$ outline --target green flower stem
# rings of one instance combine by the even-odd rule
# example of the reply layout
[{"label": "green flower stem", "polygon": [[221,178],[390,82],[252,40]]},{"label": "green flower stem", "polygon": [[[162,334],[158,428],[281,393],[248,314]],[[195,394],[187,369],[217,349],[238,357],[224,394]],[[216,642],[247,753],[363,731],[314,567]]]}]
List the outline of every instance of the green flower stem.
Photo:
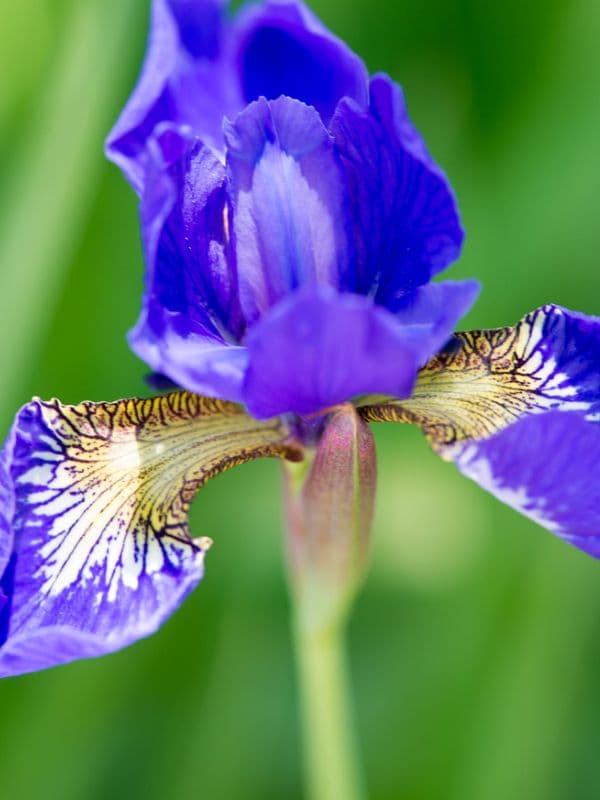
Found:
[{"label": "green flower stem", "polygon": [[284,465],[284,489],[286,520],[286,549],[290,594],[294,612],[295,638],[301,701],[308,800],[360,800],[364,795],[354,733],[345,656],[344,637],[351,607],[366,572],[376,484],[375,446],[370,429],[349,403],[331,413],[315,447],[306,451],[304,461]]},{"label": "green flower stem", "polygon": [[364,797],[362,777],[357,752],[350,698],[344,639],[345,620],[338,621],[323,629],[302,623],[302,614],[298,612],[295,623],[295,640],[300,692],[303,733],[306,783],[309,800],[360,800]]}]

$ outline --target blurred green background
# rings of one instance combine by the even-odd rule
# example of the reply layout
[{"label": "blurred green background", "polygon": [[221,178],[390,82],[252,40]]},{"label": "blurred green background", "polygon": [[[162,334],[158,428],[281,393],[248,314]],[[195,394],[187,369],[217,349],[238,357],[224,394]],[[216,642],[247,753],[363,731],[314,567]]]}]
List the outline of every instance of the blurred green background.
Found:
[{"label": "blurred green background", "polygon": [[[379,800],[575,800],[600,796],[600,567],[503,506],[433,456],[417,431],[383,425],[376,430],[381,465],[372,569],[351,625],[350,656],[370,797]],[[281,562],[278,464],[267,462],[245,466],[217,479],[200,494],[193,511],[193,533],[215,537],[204,582],[159,634],[116,655],[0,682],[0,798],[53,800],[155,800],[301,798],[299,739],[286,595]],[[525,312],[549,300],[600,315],[600,102],[600,5],[582,0],[506,0],[501,3],[392,0],[313,0],[313,9],[366,59],[371,71],[386,70],[403,84],[414,119],[457,189],[468,234],[464,257],[449,276],[482,278],[484,293],[466,326],[513,323]],[[4,435],[16,407],[35,393],[68,401],[110,399],[143,391],[144,366],[128,350],[123,335],[137,317],[142,271],[135,198],[116,169],[103,160],[102,141],[138,75],[146,36],[149,0],[0,0],[0,375],[0,424]]]}]

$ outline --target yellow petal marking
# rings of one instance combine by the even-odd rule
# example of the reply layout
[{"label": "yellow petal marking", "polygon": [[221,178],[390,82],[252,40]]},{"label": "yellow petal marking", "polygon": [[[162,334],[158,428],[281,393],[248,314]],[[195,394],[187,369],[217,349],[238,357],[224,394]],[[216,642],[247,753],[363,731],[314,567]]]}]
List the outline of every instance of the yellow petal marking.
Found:
[{"label": "yellow petal marking", "polygon": [[537,413],[559,406],[573,410],[587,409],[588,403],[577,402],[565,376],[557,370],[556,360],[543,349],[545,323],[551,314],[562,314],[561,310],[554,307],[543,307],[525,316],[516,326],[487,330],[479,330],[457,333],[443,352],[433,358],[420,370],[413,395],[407,400],[365,398],[359,412],[368,421],[389,421],[411,423],[420,426],[435,448],[441,450],[447,445],[471,439],[486,439],[526,413]]},{"label": "yellow petal marking", "polygon": [[154,574],[169,562],[176,566],[190,549],[205,551],[211,542],[205,538],[191,542],[187,524],[188,509],[197,490],[212,477],[236,465],[263,456],[297,459],[302,456],[287,443],[287,431],[280,419],[259,423],[236,405],[180,391],[150,399],[131,399],[110,403],[84,403],[72,405],[34,400],[29,408],[37,409],[40,433],[32,437],[28,462],[33,465],[17,479],[27,499],[27,524],[34,540],[40,530],[38,577],[43,580],[43,592],[53,596],[88,580],[101,588],[98,601],[115,599],[120,583],[135,589],[142,574]]}]

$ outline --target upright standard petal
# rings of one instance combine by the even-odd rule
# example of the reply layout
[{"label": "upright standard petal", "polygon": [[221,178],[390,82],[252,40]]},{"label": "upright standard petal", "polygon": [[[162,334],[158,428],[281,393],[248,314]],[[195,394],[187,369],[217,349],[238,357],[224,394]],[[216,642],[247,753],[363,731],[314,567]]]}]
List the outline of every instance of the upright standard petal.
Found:
[{"label": "upright standard petal", "polygon": [[456,334],[446,349],[422,370],[410,400],[368,403],[361,409],[364,419],[412,422],[420,426],[441,456],[456,463],[460,470],[503,500],[586,552],[600,557],[600,480],[595,467],[600,459],[600,319],[572,312],[555,306],[546,306],[529,314],[513,328]]},{"label": "upright standard petal", "polygon": [[141,221],[146,263],[146,287],[141,316],[129,339],[132,349],[156,371],[167,375],[179,385],[194,391],[234,400],[238,400],[246,359],[245,349],[235,345],[243,330],[238,302],[234,260],[229,238],[228,206],[224,167],[204,145],[191,143],[181,130],[170,126],[159,126],[151,140],[141,207]]},{"label": "upright standard petal", "polygon": [[362,106],[368,104],[368,74],[362,60],[327,29],[322,24],[303,3],[296,0],[273,0],[249,8],[240,20],[238,36],[240,40],[237,53],[237,68],[245,101],[250,102],[262,96],[273,100],[282,95],[295,98],[315,108],[327,124],[330,120],[340,99],[347,96]]},{"label": "upright standard petal", "polygon": [[203,142],[221,152],[224,148],[221,129],[224,116],[234,116],[249,102],[264,96],[273,100],[282,95],[294,97],[316,108],[326,121],[330,119],[340,99],[346,95],[365,107],[368,101],[368,75],[362,61],[341,41],[327,30],[301,2],[275,0],[245,9],[237,20],[229,21],[223,18],[224,0],[153,0],[151,30],[145,63],[138,84],[107,140],[106,150],[108,157],[118,164],[139,193],[143,187],[147,141],[158,124],[166,122],[187,126]]},{"label": "upright standard petal", "polygon": [[75,659],[109,653],[155,631],[202,577],[204,554],[211,541],[205,539],[191,540],[187,526],[187,511],[195,493],[210,477],[234,465],[261,456],[292,456],[292,450],[286,443],[287,432],[279,421],[260,423],[244,414],[237,406],[184,393],[177,393],[153,399],[70,406],[35,400],[20,411],[2,455],[8,481],[3,483],[1,515],[14,535],[10,560],[0,582],[7,601],[0,614],[0,675],[5,676],[41,669]]},{"label": "upright standard petal", "polygon": [[310,414],[368,392],[406,397],[411,394],[419,367],[450,335],[457,321],[473,300],[478,286],[472,282],[448,283],[429,288],[397,316],[375,305],[370,298],[352,294],[341,294],[328,287],[307,287],[287,297],[253,327],[247,339],[249,363],[244,386],[244,400],[252,414],[262,418],[285,412]]},{"label": "upright standard petal", "polygon": [[122,170],[135,189],[141,194],[144,185],[147,142],[157,125],[165,122],[187,126],[207,144],[223,150],[221,127],[224,114],[232,114],[243,105],[239,90],[239,82],[233,72],[233,63],[226,51],[230,39],[221,36],[223,0],[153,0],[151,28],[146,57],[139,82],[107,139],[106,153]]},{"label": "upright standard petal", "polygon": [[315,283],[345,288],[351,279],[342,173],[328,133],[315,110],[296,100],[283,97],[270,102],[263,98],[247,107],[234,121],[226,123],[227,165],[230,181],[240,300],[246,323],[250,324],[288,293],[301,285]]},{"label": "upright standard petal", "polygon": [[458,257],[464,236],[454,196],[446,178],[427,152],[422,139],[410,121],[401,89],[385,76],[376,76],[370,83],[370,107],[366,111],[347,99],[341,103],[332,121],[331,130],[344,165],[358,245],[359,281],[357,291],[373,295],[378,303],[395,311],[407,292],[424,283]]}]

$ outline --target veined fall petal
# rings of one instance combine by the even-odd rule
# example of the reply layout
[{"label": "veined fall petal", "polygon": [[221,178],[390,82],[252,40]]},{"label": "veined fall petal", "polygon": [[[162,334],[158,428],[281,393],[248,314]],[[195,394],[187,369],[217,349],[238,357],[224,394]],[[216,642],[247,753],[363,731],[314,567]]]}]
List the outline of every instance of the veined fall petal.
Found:
[{"label": "veined fall petal", "polygon": [[293,457],[297,455],[287,443],[288,432],[280,420],[258,423],[235,405],[181,392],[151,399],[68,406],[35,400],[20,410],[2,454],[0,553],[6,563],[0,584],[7,601],[0,613],[0,675],[11,675],[52,666],[76,658],[95,656],[116,650],[155,631],[202,578],[204,557],[211,540],[190,538],[186,515],[196,491],[210,478],[232,466],[262,456]]},{"label": "veined fall petal", "polygon": [[361,413],[366,420],[410,422],[420,426],[436,451],[491,493],[582,550],[600,558],[600,485],[596,471],[600,460],[600,319],[549,305],[527,314],[515,327],[460,333],[454,336],[443,351],[420,371],[413,395],[407,400],[365,398]]}]

